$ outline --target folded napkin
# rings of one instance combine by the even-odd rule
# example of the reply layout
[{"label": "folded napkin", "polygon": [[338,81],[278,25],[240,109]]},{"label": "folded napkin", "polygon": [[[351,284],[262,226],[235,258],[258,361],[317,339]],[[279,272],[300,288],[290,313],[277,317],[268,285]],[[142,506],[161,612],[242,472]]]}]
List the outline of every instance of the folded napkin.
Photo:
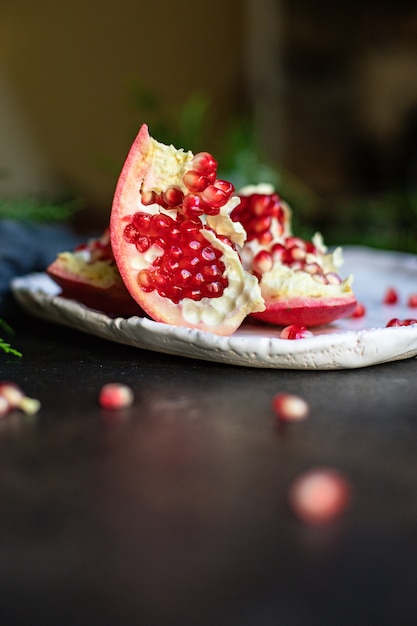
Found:
[{"label": "folded napkin", "polygon": [[44,271],[49,264],[55,259],[58,253],[67,250],[71,250],[79,243],[86,240],[78,235],[65,225],[47,224],[39,224],[31,222],[19,222],[9,219],[1,219],[0,224],[0,317],[9,314],[13,307],[13,301],[11,297],[10,284],[13,278],[37,271]]}]

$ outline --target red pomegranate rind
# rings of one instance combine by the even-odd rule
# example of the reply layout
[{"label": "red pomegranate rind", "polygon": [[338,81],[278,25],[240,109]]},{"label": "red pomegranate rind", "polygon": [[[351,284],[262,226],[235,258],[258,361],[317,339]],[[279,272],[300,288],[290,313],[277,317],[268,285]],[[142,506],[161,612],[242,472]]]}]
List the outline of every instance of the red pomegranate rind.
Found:
[{"label": "red pomegranate rind", "polygon": [[269,301],[264,312],[253,313],[252,317],[267,323],[282,326],[294,324],[310,327],[328,324],[334,321],[350,314],[356,308],[356,301],[354,297],[350,299],[344,297],[339,299],[333,298],[322,298],[318,299],[310,298],[290,298],[280,301]]},{"label": "red pomegranate rind", "polygon": [[143,315],[144,312],[132,298],[120,279],[109,287],[104,288],[83,279],[78,275],[70,273],[66,268],[63,262],[59,258],[46,269],[48,274],[62,289],[60,296],[65,298],[74,300],[88,307],[113,316],[128,317],[136,315]]},{"label": "red pomegranate rind", "polygon": [[231,335],[250,312],[264,308],[258,282],[244,270],[231,238],[238,230],[226,212],[226,206],[232,195],[233,185],[215,178],[217,164],[208,153],[193,154],[160,143],[150,137],[147,126],[143,125],[129,152],[118,181],[113,202],[110,224],[112,248],[121,277],[131,296],[155,321],[202,330],[221,335]]},{"label": "red pomegranate rind", "polygon": [[82,246],[78,246],[74,252],[63,252],[47,267],[47,274],[62,288],[61,297],[74,300],[81,303],[90,308],[101,311],[110,315],[117,315],[123,317],[128,317],[136,315],[143,315],[143,311],[132,298],[126,288],[119,274],[111,248],[107,229],[100,238],[92,239]]}]

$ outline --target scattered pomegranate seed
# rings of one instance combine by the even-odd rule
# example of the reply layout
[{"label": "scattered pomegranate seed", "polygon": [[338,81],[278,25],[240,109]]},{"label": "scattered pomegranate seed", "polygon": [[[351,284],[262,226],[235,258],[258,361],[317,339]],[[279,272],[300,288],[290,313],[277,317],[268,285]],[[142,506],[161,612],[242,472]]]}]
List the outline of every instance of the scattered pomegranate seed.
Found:
[{"label": "scattered pomegranate seed", "polygon": [[359,318],[364,317],[366,313],[366,309],[364,305],[358,302],[357,302],[356,306],[354,310],[351,314],[350,317],[353,318]]},{"label": "scattered pomegranate seed", "polygon": [[291,484],[288,495],[290,506],[299,519],[308,524],[318,525],[330,522],[342,514],[349,505],[351,498],[351,486],[348,480],[338,471],[333,469],[320,468],[308,471],[302,474]]},{"label": "scattered pomegranate seed", "polygon": [[391,305],[395,304],[398,302],[399,298],[397,291],[393,288],[388,288],[384,295],[383,302],[384,304]]},{"label": "scattered pomegranate seed", "polygon": [[304,326],[296,324],[292,324],[283,328],[279,336],[282,339],[294,340],[312,337],[313,333]]},{"label": "scattered pomegranate seed", "polygon": [[120,383],[106,383],[101,389],[99,395],[99,403],[101,407],[109,410],[126,408],[132,405],[134,401],[134,395],[132,389],[127,385]]},{"label": "scattered pomegranate seed", "polygon": [[412,294],[408,297],[407,306],[411,308],[417,308],[417,293],[413,294]]},{"label": "scattered pomegranate seed", "polygon": [[12,382],[6,381],[2,381],[0,384],[0,416],[4,416],[9,412],[13,410],[18,409],[29,415],[32,415],[38,412],[40,408],[40,402],[36,399],[27,397],[19,386]]},{"label": "scattered pomegranate seed", "polygon": [[411,326],[409,325],[417,324],[417,319],[404,319],[392,318],[386,325],[386,327],[392,327]]},{"label": "scattered pomegranate seed", "polygon": [[286,422],[293,422],[303,420],[308,416],[310,408],[306,400],[297,395],[286,393],[279,393],[272,398],[272,406],[279,420]]}]

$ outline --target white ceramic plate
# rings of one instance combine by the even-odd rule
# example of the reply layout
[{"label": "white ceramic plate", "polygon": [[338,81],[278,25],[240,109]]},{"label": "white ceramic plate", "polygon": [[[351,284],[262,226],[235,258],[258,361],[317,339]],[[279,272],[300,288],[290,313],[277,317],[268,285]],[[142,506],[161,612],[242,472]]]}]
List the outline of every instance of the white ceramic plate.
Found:
[{"label": "white ceramic plate", "polygon": [[[417,293],[417,256],[358,247],[344,247],[343,276],[352,273],[355,277],[353,286],[358,301],[364,304],[367,312],[365,317],[358,319],[345,319],[314,330],[314,336],[300,340],[279,339],[280,328],[246,323],[229,338],[181,327],[175,327],[139,317],[124,318],[111,318],[106,315],[59,296],[59,289],[46,274],[32,274],[13,280],[12,287],[16,299],[31,314],[116,342],[154,351],[241,366],[265,368],[316,370],[359,368],[386,362],[410,358],[417,356],[417,325],[386,328],[386,324],[393,316],[402,319],[417,318],[417,310],[406,306],[407,298],[411,293]],[[400,303],[390,306],[381,304],[387,287],[395,287],[400,295]]]}]

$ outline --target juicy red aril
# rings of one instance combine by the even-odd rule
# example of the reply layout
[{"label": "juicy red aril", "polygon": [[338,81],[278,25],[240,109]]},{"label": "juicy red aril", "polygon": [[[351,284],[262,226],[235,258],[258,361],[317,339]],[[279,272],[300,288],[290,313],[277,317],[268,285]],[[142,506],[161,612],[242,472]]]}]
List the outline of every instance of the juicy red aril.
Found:
[{"label": "juicy red aril", "polygon": [[397,291],[393,288],[388,288],[384,294],[383,303],[386,304],[390,305],[395,304],[397,303],[399,299]]},{"label": "juicy red aril", "polygon": [[253,260],[253,264],[252,266],[255,273],[260,275],[271,270],[273,266],[273,261],[271,255],[265,250],[260,250],[255,256]]},{"label": "juicy red aril", "polygon": [[183,202],[184,195],[182,191],[179,187],[175,186],[171,186],[166,190],[162,193],[162,198],[166,204],[168,208],[173,208],[179,206]]},{"label": "juicy red aril", "polygon": [[417,319],[404,319],[392,318],[386,325],[386,327],[392,327],[409,326],[415,324],[417,324]]},{"label": "juicy red aril", "polygon": [[257,239],[262,243],[266,244],[273,240],[272,234],[270,230],[273,218],[276,221],[275,225],[280,234],[282,233],[285,216],[278,194],[252,194],[249,196],[240,196],[241,203],[232,211],[231,216],[233,220],[241,222],[247,233],[247,241]]},{"label": "juicy red aril", "polygon": [[364,316],[365,316],[366,312],[365,306],[362,304],[358,302],[355,307],[354,311],[351,313],[350,317],[353,318],[360,318]]},{"label": "juicy red aril", "polygon": [[[147,269],[141,270],[138,274],[138,283],[144,291],[149,292],[155,290],[163,297],[169,298],[176,304],[184,298],[190,298],[197,301],[205,297],[213,298],[221,296],[229,281],[224,275],[225,265],[220,259],[222,251],[211,246],[202,233],[202,223],[196,219],[184,219],[181,215],[175,220],[166,214],[157,214],[152,216],[150,221],[147,225],[147,235],[137,232],[136,239],[132,234],[132,224],[128,224],[125,228],[125,237],[128,242],[134,244],[138,249],[138,243],[144,237],[148,239],[151,245],[155,244],[161,248],[162,252]],[[140,222],[140,216],[136,213],[131,221]]]},{"label": "juicy red aril", "polygon": [[292,340],[296,340],[311,337],[313,336],[313,333],[304,326],[296,324],[292,324],[283,328],[279,336],[282,339]]},{"label": "juicy red aril", "polygon": [[183,181],[186,186],[189,190],[189,191],[193,193],[197,193],[201,192],[206,189],[210,182],[207,177],[193,170],[189,170],[183,177]]},{"label": "juicy red aril", "polygon": [[216,179],[213,184],[208,185],[204,190],[202,194],[202,198],[210,205],[215,208],[219,208],[225,205],[234,191],[234,186],[227,181],[219,180]]},{"label": "juicy red aril", "polygon": [[185,216],[192,218],[197,217],[205,213],[210,215],[211,209],[209,204],[202,199],[200,195],[194,194],[187,194],[184,198],[182,205],[182,210]]},{"label": "juicy red aril", "polygon": [[320,524],[329,523],[342,514],[349,506],[352,494],[351,482],[337,470],[325,468],[318,468],[303,473],[296,478],[290,486],[288,495],[291,508],[300,520],[308,524]]},{"label": "juicy red aril", "polygon": [[417,294],[411,294],[408,298],[407,302],[407,306],[411,308],[417,308]]},{"label": "juicy red aril", "polygon": [[207,152],[201,152],[194,155],[192,162],[193,169],[198,173],[207,177],[210,183],[214,182],[216,177],[217,169],[217,162],[211,154]]}]

